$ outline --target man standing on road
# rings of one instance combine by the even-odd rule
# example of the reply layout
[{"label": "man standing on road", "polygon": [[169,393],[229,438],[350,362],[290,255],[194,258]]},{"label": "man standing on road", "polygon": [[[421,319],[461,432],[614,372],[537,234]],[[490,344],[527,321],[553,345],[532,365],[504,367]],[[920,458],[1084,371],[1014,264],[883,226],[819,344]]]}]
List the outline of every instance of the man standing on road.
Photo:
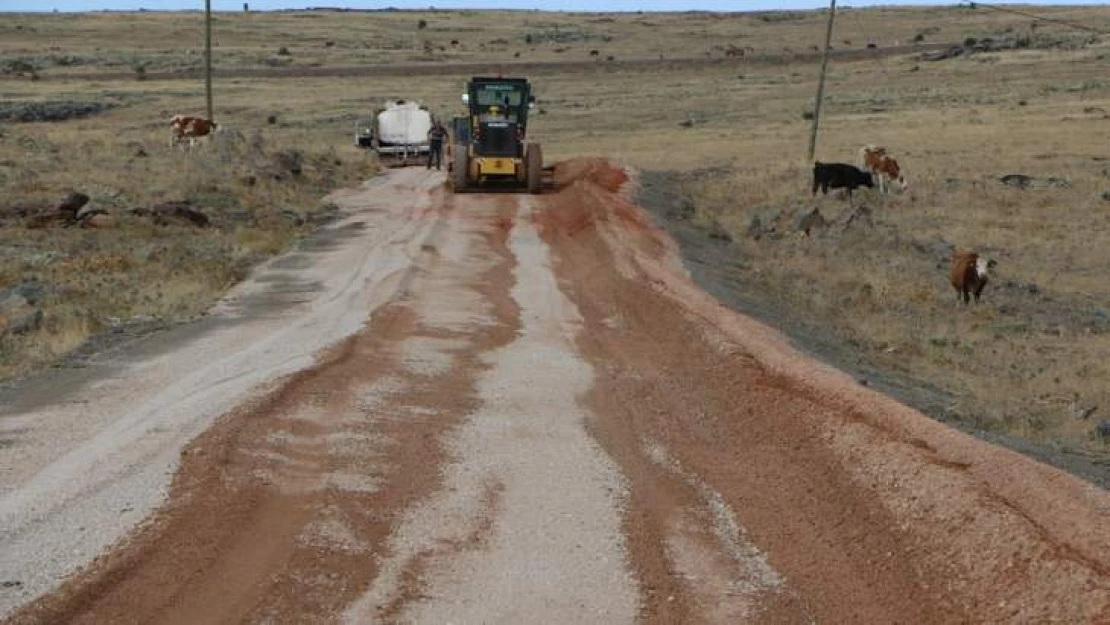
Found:
[{"label": "man standing on road", "polygon": [[437,171],[441,169],[442,154],[443,144],[446,139],[448,134],[441,121],[437,119],[428,133],[429,145],[430,149],[428,158],[427,169],[431,169],[434,160]]}]

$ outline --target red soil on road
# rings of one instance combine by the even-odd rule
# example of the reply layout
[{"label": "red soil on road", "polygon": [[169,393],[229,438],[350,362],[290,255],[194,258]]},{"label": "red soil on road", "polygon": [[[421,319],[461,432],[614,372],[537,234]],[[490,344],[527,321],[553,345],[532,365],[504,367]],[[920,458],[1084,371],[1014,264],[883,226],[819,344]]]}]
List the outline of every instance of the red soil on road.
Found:
[{"label": "red soil on road", "polygon": [[[488,602],[457,596],[461,588],[479,587],[491,597],[483,621],[556,620],[584,589],[574,585],[546,588],[552,608],[520,614],[494,609],[515,565],[541,568],[556,548],[567,561],[627,568],[631,582],[605,577],[639,596],[633,613],[595,614],[596,622],[914,623],[1009,622],[1110,623],[1110,494],[1067,474],[947,428],[796,352],[780,334],[724,307],[692,284],[672,243],[629,198],[629,174],[600,159],[579,159],[556,168],[557,191],[537,197],[436,194],[422,218],[437,221],[396,298],[376,312],[362,331],[321,356],[315,366],[282,382],[264,399],[226,415],[187,448],[166,504],[126,541],[53,592],[12,614],[10,622],[334,622],[361,597],[382,595],[369,620],[406,621],[456,603],[480,615]],[[563,531],[574,520],[575,493],[542,488],[543,479],[585,469],[547,459],[551,436],[601,463],[582,476],[582,489],[605,486],[589,505],[610,505],[619,517],[619,537],[608,537],[605,523],[583,526],[603,552],[573,555],[576,544],[548,545],[492,557],[522,511],[514,484],[530,484],[561,513],[549,523]],[[533,364],[535,389],[513,388],[507,347],[534,344],[570,368],[579,360],[593,378],[577,404],[583,414],[546,433],[520,418],[546,406],[564,381],[543,377],[544,355]],[[479,418],[495,429],[504,418],[506,444],[535,449],[536,473],[514,483],[514,470],[485,465],[463,441]],[[475,526],[456,541],[416,513],[453,509],[452,485],[479,469],[491,479],[470,498]],[[547,275],[557,287],[540,302],[521,301],[520,277]],[[613,488],[602,474],[606,461],[616,467],[622,485]],[[584,428],[588,444],[565,440],[569,428]],[[397,581],[382,586],[384,566],[395,566]],[[413,360],[414,347],[441,346]],[[487,567],[516,557],[501,572]]]}]

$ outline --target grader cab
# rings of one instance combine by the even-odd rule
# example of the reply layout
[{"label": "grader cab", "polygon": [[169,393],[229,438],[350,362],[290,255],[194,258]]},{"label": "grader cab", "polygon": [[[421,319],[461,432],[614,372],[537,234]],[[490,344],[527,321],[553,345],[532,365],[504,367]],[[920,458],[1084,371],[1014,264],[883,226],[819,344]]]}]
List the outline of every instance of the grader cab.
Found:
[{"label": "grader cab", "polygon": [[453,118],[449,165],[452,187],[455,192],[494,190],[512,190],[538,193],[551,182],[551,168],[544,168],[540,144],[527,141],[528,116],[535,102],[529,82],[525,78],[474,77],[468,84],[462,100],[468,107],[467,116]]}]

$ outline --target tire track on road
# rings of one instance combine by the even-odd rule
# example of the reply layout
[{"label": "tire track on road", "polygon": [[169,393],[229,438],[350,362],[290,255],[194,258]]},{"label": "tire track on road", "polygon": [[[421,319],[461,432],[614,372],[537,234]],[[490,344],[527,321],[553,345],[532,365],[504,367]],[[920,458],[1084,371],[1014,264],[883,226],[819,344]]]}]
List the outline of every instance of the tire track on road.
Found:
[{"label": "tire track on road", "polygon": [[[346,623],[391,622],[520,623],[632,623],[640,602],[638,584],[629,570],[619,523],[625,487],[618,469],[584,430],[585,415],[576,399],[591,386],[593,372],[574,352],[574,340],[581,327],[577,311],[556,286],[546,246],[535,230],[532,198],[519,198],[521,207],[508,239],[515,261],[513,299],[520,311],[521,331],[512,342],[484,356],[486,370],[478,384],[480,404],[450,439],[451,462],[443,490],[408,513],[395,531],[379,577],[369,592],[346,613]],[[484,198],[459,198],[461,210],[479,210]]]},{"label": "tire track on road", "polygon": [[185,449],[166,504],[125,542],[55,592],[14,613],[9,623],[94,623],[302,622],[337,619],[339,612],[365,589],[378,572],[374,561],[399,514],[437,489],[444,452],[440,440],[476,407],[476,377],[483,368],[480,355],[505,343],[516,333],[516,314],[508,297],[512,269],[496,209],[464,214],[454,210],[453,198],[440,194],[422,219],[430,220],[429,239],[410,242],[416,254],[393,299],[376,311],[365,329],[324,353],[316,365],[281,382],[271,393],[223,417]]}]

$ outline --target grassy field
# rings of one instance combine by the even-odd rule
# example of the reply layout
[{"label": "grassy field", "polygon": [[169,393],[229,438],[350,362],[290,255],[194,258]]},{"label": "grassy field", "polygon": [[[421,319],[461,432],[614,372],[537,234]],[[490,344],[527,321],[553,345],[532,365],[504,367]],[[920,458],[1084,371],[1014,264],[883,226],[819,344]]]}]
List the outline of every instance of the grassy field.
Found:
[{"label": "grassy field", "polygon": [[[283,250],[327,216],[330,209],[320,201],[333,188],[356,184],[374,173],[376,165],[341,136],[324,136],[296,124],[248,125],[192,152],[169,147],[168,111],[203,110],[202,98],[181,84],[103,85],[42,82],[0,82],[7,92],[52,103],[105,102],[116,106],[94,117],[56,122],[6,124],[0,127],[0,332],[0,379],[21,375],[54,363],[95,336],[110,333],[124,335],[191,318],[203,312],[256,262]],[[90,196],[90,205],[111,215],[114,224],[108,228],[53,227],[31,230],[22,215],[49,212],[71,189]],[[167,202],[185,201],[210,220],[210,227],[199,228],[181,219],[157,219],[142,213]],[[13,321],[42,310],[41,323],[30,333],[3,332]],[[180,109],[179,100],[194,104]],[[17,300],[8,306],[14,289]]]},{"label": "grassy field", "polygon": [[[1110,263],[1110,191],[1108,43],[1083,32],[979,8],[850,10],[839,17],[834,40],[839,49],[990,39],[1016,43],[1019,49],[973,53],[939,61],[923,61],[918,53],[836,61],[831,66],[817,158],[852,163],[863,143],[884,144],[900,159],[911,181],[909,192],[886,197],[864,192],[857,202],[872,209],[874,225],[843,228],[849,205],[831,196],[811,199],[805,150],[818,64],[805,55],[824,37],[823,13],[710,14],[564,14],[525,12],[330,12],[218,14],[215,64],[222,69],[418,64],[440,67],[439,76],[225,78],[216,85],[217,118],[244,139],[187,154],[167,148],[169,115],[203,111],[202,84],[157,75],[200,66],[200,14],[141,13],[13,16],[0,23],[0,116],[30,102],[110,104],[104,112],[62,122],[0,123],[0,211],[55,201],[71,189],[81,190],[120,216],[118,228],[28,230],[11,218],[0,225],[0,289],[31,280],[48,286],[41,329],[0,339],[0,375],[8,377],[46,365],[98,332],[129,320],[186,318],[202,311],[255,261],[284,248],[304,232],[324,190],[364,177],[375,164],[349,146],[353,122],[387,97],[418,98],[443,115],[455,113],[467,75],[450,73],[450,63],[489,62],[491,71],[512,72],[512,62],[597,61],[564,69],[554,64],[531,73],[540,101],[532,130],[550,160],[596,153],[641,169],[692,172],[681,185],[698,223],[729,236],[750,281],[776,305],[800,311],[874,362],[938,386],[951,396],[950,417],[978,427],[1105,455],[1108,446],[1094,434],[1097,422],[1110,416],[1110,286],[1105,269]],[[979,250],[998,259],[997,276],[979,307],[959,309],[947,281],[947,255],[952,246]],[[216,227],[156,226],[128,209],[186,197],[211,215]],[[246,181],[258,167],[258,149],[265,162],[294,147],[304,153],[305,173],[299,179]],[[1110,8],[1030,9],[1110,31]],[[798,238],[790,226],[793,216],[816,206],[833,225],[810,238]],[[1067,187],[1023,190],[1002,186],[996,177],[1012,173],[1066,180]],[[710,60],[702,65],[622,65],[621,60],[660,57]],[[755,216],[779,230],[755,240],[747,234]],[[98,75],[124,71],[129,78],[98,79]]]},{"label": "grassy field", "polygon": [[[729,48],[750,48],[753,55],[813,52],[823,42],[825,17],[822,12],[586,14],[475,11],[431,12],[388,11],[364,12],[313,11],[278,13],[217,13],[214,24],[215,63],[219,67],[311,67],[432,62],[555,61],[591,59],[591,50],[598,50],[597,60],[638,58],[725,57]],[[203,61],[203,15],[197,12],[182,14],[140,12],[57,15],[7,15],[0,27],[0,40],[7,64],[22,61],[45,73],[92,73],[106,69],[169,71],[201,68]],[[841,10],[834,46],[839,49],[863,48],[869,43],[884,46],[922,42],[957,42],[969,37],[1000,36],[1028,27],[1028,20],[982,10],[916,9],[912,10]],[[1056,9],[1043,12],[1064,19],[1108,21],[1095,9]]]}]

